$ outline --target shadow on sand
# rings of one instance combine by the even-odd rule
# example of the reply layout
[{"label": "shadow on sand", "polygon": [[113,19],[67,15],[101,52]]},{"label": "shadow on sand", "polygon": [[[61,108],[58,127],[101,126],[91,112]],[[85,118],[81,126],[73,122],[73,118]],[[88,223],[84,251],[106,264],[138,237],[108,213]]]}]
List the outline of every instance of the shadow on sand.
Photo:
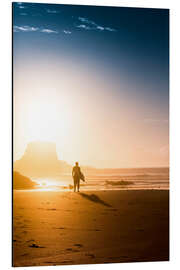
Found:
[{"label": "shadow on sand", "polygon": [[81,193],[77,193],[80,195],[86,199],[87,199],[93,202],[101,204],[108,207],[113,207],[111,205],[100,199],[97,195],[93,194],[87,195],[89,194]]}]

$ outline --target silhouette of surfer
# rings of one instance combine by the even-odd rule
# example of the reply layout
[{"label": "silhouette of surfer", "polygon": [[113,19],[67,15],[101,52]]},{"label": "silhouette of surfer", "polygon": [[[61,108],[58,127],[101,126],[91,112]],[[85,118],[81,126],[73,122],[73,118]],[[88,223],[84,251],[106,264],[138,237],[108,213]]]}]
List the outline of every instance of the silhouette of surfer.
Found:
[{"label": "silhouette of surfer", "polygon": [[77,192],[79,192],[80,184],[80,179],[84,181],[85,181],[84,175],[83,175],[79,166],[78,162],[76,162],[75,165],[72,170],[72,175],[74,182],[74,191],[75,193],[77,189]]}]

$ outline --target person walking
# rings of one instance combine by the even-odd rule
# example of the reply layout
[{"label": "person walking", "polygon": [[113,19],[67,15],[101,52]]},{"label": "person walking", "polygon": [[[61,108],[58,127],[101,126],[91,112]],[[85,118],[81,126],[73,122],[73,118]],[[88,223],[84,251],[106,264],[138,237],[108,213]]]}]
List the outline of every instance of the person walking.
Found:
[{"label": "person walking", "polygon": [[79,192],[80,184],[80,180],[81,178],[84,182],[84,177],[79,166],[79,163],[77,162],[75,162],[75,165],[72,170],[72,175],[74,182],[74,191],[75,193],[77,189],[77,192]]}]

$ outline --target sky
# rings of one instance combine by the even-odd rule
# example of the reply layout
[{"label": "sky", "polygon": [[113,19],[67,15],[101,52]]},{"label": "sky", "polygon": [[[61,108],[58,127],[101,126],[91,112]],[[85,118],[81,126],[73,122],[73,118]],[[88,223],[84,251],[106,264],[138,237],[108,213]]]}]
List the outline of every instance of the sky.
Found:
[{"label": "sky", "polygon": [[23,154],[28,143],[32,141],[51,141],[56,143],[59,158],[64,160],[71,164],[78,160],[83,165],[104,168],[141,167],[154,167],[169,166],[169,11],[165,9],[156,9],[86,6],[72,5],[23,3],[15,2],[13,6],[13,87],[14,109],[14,160],[20,159]]}]

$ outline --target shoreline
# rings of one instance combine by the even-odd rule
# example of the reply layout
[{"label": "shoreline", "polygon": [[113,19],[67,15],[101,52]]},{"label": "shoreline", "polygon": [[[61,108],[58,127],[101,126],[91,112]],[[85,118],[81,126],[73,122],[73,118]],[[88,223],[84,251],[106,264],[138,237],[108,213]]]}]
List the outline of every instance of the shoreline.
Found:
[{"label": "shoreline", "polygon": [[[87,189],[82,188],[81,187],[79,192],[89,192],[93,191],[93,192],[110,191],[127,191],[125,190],[132,191],[150,191],[154,190],[161,191],[170,191],[170,188],[151,188],[135,188],[137,187],[129,188],[126,187],[122,188],[123,187],[117,188],[118,187],[114,188],[104,188],[98,189],[94,188],[85,188]],[[32,191],[39,192],[73,192],[73,189],[65,188],[36,188],[32,189],[13,189],[13,192],[19,192],[17,191],[24,192],[34,192]]]}]

